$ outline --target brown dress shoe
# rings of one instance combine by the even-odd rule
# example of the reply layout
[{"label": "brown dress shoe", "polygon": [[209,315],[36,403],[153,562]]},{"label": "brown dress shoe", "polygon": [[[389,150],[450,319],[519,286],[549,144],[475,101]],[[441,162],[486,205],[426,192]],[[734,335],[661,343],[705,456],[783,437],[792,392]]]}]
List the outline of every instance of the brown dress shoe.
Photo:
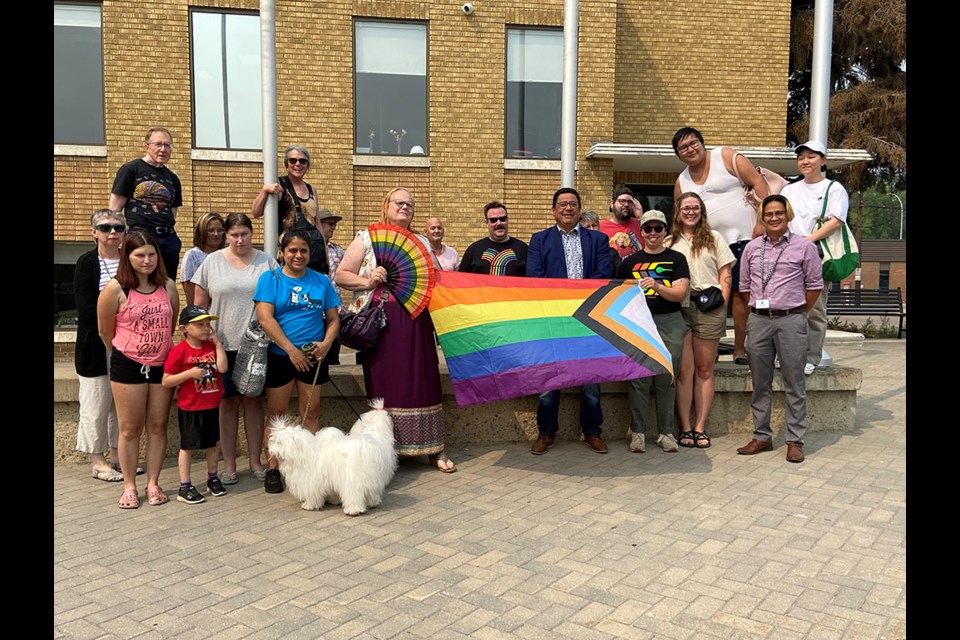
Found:
[{"label": "brown dress shoe", "polygon": [[547,450],[553,446],[555,438],[552,436],[541,434],[534,442],[531,447],[531,453],[535,455],[543,455]]},{"label": "brown dress shoe", "polygon": [[737,453],[741,455],[754,455],[764,451],[770,451],[773,449],[771,440],[762,440],[754,438],[746,445],[737,449]]},{"label": "brown dress shoe", "polygon": [[599,435],[584,435],[584,442],[593,452],[604,454],[608,452],[608,448],[606,444]]},{"label": "brown dress shoe", "polygon": [[787,443],[787,448],[786,461],[794,463],[799,463],[804,461],[805,457],[803,450],[803,445],[800,443],[793,442],[791,443]]}]

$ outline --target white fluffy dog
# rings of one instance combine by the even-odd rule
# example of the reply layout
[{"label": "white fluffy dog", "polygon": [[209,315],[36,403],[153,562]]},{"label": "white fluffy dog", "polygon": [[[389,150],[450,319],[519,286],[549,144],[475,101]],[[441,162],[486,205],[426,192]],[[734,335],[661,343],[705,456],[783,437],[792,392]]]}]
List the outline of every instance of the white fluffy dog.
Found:
[{"label": "white fluffy dog", "polygon": [[302,509],[320,511],[325,503],[340,504],[347,515],[355,516],[381,504],[384,490],[393,477],[397,467],[397,458],[394,448],[393,422],[388,412],[383,409],[383,398],[370,400],[371,410],[361,415],[346,435],[336,427],[323,428],[313,435],[292,418],[279,416],[272,419],[268,450],[279,460],[279,469],[291,494],[302,503]]}]

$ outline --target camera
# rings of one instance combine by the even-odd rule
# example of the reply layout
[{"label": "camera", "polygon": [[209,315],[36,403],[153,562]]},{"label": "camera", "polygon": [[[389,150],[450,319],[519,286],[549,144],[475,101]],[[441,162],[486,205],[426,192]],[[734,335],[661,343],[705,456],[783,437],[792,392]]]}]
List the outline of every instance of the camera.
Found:
[{"label": "camera", "polygon": [[467,2],[462,5],[462,10],[465,15],[472,15],[474,12],[474,8],[473,3]]}]

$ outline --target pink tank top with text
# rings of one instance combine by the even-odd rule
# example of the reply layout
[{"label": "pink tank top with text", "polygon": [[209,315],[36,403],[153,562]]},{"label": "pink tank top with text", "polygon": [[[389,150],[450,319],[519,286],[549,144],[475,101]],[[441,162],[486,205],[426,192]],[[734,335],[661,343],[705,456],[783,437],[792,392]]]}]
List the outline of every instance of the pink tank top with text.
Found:
[{"label": "pink tank top with text", "polygon": [[164,287],[157,287],[151,294],[143,294],[131,288],[127,293],[126,306],[117,314],[115,335],[111,345],[130,359],[143,365],[162,366],[169,351],[172,347],[172,308],[168,294]]}]

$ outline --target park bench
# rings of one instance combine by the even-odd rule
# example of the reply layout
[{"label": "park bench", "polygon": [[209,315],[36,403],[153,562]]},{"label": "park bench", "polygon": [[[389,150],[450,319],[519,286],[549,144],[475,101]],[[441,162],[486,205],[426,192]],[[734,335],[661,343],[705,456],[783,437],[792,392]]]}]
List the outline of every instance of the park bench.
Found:
[{"label": "park bench", "polygon": [[903,307],[902,292],[899,287],[895,289],[850,289],[830,290],[827,302],[827,316],[895,316],[899,318],[898,340],[902,336],[905,313]]}]

